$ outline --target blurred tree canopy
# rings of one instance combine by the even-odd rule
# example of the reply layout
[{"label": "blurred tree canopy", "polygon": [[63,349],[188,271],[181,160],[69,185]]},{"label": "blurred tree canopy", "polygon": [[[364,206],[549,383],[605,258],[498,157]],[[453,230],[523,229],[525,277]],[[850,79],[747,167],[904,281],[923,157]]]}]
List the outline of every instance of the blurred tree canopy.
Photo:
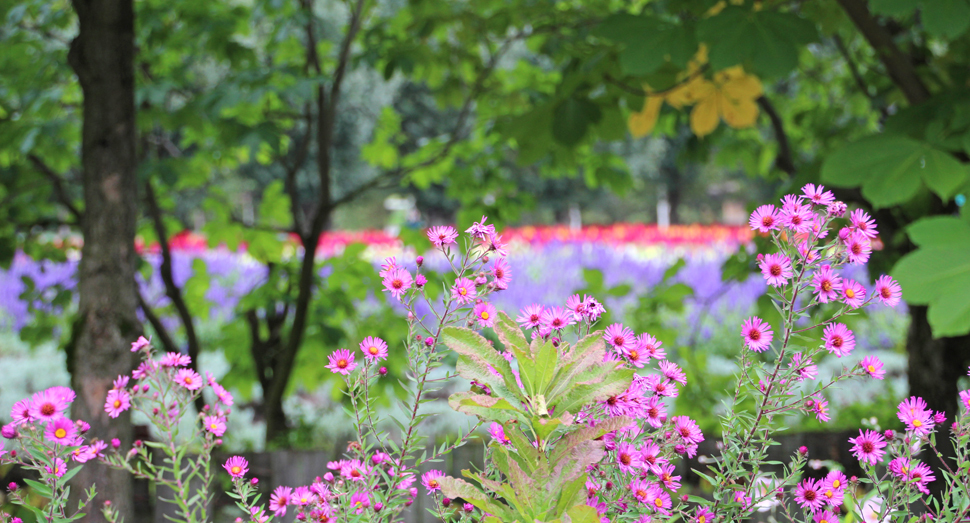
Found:
[{"label": "blurred tree canopy", "polygon": [[[200,340],[192,324],[203,314],[198,281],[182,289],[162,277],[183,327],[166,335],[159,321],[151,324],[173,350],[181,344],[197,355],[204,341],[231,351],[238,371],[261,386],[269,442],[286,435],[282,399],[302,371],[307,379],[329,348],[351,344],[357,334],[352,303],[377,285],[372,270],[350,257],[322,262],[309,248],[289,257],[293,245],[315,245],[340,209],[383,189],[408,187],[431,216],[446,219],[457,210],[460,222],[484,212],[500,222],[516,219],[539,198],[566,202],[579,191],[625,192],[635,187],[637,139],[668,144],[649,170],[662,173],[673,198],[698,165],[715,165],[790,191],[809,181],[834,186],[840,198],[873,211],[881,229],[876,269],[892,270],[903,286],[913,319],[909,340],[911,390],[941,410],[956,410],[956,382],[968,358],[970,323],[970,225],[961,205],[967,192],[970,148],[970,4],[964,0],[825,0],[810,2],[758,0],[475,0],[265,0],[217,2],[138,0],[135,56],[141,237],[154,242],[200,223],[212,245],[244,243],[271,275],[215,340]],[[79,225],[84,215],[79,182],[81,91],[66,58],[78,24],[67,0],[7,0],[0,4],[0,71],[0,255],[8,262],[18,248],[35,256],[64,256],[39,237]],[[321,262],[332,265],[331,277],[318,277]]]}]

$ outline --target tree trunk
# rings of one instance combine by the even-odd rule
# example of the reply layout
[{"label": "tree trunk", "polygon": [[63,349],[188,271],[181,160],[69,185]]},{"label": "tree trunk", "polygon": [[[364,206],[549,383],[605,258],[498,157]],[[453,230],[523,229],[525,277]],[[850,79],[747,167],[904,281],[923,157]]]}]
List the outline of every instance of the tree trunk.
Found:
[{"label": "tree trunk", "polygon": [[[911,322],[907,338],[907,348],[909,356],[908,375],[910,395],[922,397],[932,410],[945,412],[948,420],[938,428],[936,442],[939,449],[947,461],[955,454],[949,438],[950,425],[955,419],[959,411],[957,379],[966,372],[967,361],[970,356],[970,336],[933,339],[927,316],[927,307],[910,305]],[[940,461],[931,451],[925,454],[926,461],[934,470],[937,480],[930,487],[933,494],[938,496],[945,487]]]},{"label": "tree trunk", "polygon": [[[136,284],[134,239],[137,215],[136,156],[136,137],[134,95],[134,8],[132,0],[72,0],[79,22],[79,33],[70,46],[69,62],[78,77],[83,92],[82,163],[85,208],[82,228],[84,241],[79,269],[79,315],[69,356],[72,384],[78,395],[71,414],[90,423],[90,436],[106,440],[119,437],[124,448],[131,445],[132,429],[128,415],[111,420],[103,410],[106,395],[117,375],[129,372],[134,362],[129,346],[142,331],[136,313],[138,305]],[[71,497],[80,495],[83,489],[96,482],[99,496],[82,521],[103,521],[98,508],[108,499],[127,521],[132,521],[132,480],[128,473],[109,469],[92,460],[75,479]]]}]

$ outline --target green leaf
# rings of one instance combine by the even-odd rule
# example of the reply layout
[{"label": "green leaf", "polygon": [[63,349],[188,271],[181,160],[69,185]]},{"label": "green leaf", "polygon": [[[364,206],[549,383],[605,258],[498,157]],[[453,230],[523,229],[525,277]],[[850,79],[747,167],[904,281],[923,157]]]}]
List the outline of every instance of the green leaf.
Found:
[{"label": "green leaf", "polygon": [[928,33],[934,36],[954,39],[963,34],[970,25],[970,5],[967,0],[923,0],[920,18],[925,29]]},{"label": "green leaf", "polygon": [[602,116],[602,112],[596,104],[585,98],[570,97],[557,105],[553,111],[552,126],[552,134],[556,141],[566,146],[573,146],[579,143],[586,134],[589,126],[598,122]]},{"label": "green leaf", "polygon": [[914,12],[919,3],[919,0],[869,0],[869,7],[873,13],[896,17],[903,17],[908,16]]},{"label": "green leaf", "polygon": [[815,24],[794,14],[770,10],[754,11],[747,7],[729,6],[717,15],[701,20],[697,27],[698,40],[708,44],[710,65],[715,71],[738,65],[749,64],[754,72],[764,77],[784,75],[797,67],[800,48],[818,38]]},{"label": "green leaf", "polygon": [[567,511],[567,518],[564,518],[564,523],[599,523],[600,519],[596,510],[592,507],[583,504],[583,505],[576,506]]},{"label": "green leaf", "polygon": [[48,498],[52,498],[52,492],[49,486],[43,483],[30,479],[24,479],[24,482],[31,487],[34,492],[44,497]]}]

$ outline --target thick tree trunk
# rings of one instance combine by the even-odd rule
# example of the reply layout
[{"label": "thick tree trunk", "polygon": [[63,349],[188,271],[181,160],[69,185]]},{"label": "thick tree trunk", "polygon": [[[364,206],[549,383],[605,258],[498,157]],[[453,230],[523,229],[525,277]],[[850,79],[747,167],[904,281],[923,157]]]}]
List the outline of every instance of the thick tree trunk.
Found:
[{"label": "thick tree trunk", "polygon": [[[923,306],[910,306],[911,323],[907,339],[907,348],[909,356],[908,375],[910,395],[924,398],[932,410],[946,412],[947,422],[939,426],[936,440],[939,449],[947,461],[954,453],[949,436],[949,425],[954,421],[959,409],[957,379],[966,372],[968,360],[970,356],[970,336],[933,339],[927,316],[927,308]],[[926,460],[936,473],[937,481],[931,485],[931,491],[937,496],[945,486],[939,459],[931,452],[925,455]]]},{"label": "thick tree trunk", "polygon": [[[72,0],[79,19],[79,32],[70,49],[69,62],[79,79],[83,94],[82,162],[85,209],[82,229],[84,240],[79,270],[79,316],[70,355],[71,382],[78,395],[71,414],[90,423],[90,436],[106,440],[119,437],[124,447],[131,444],[132,428],[127,415],[112,421],[104,411],[103,404],[114,377],[130,371],[134,362],[129,345],[142,331],[136,315],[138,304],[135,271],[134,239],[137,215],[136,156],[136,137],[134,95],[134,8],[132,0]],[[102,521],[98,507],[109,499],[127,521],[132,521],[132,479],[126,472],[114,471],[90,461],[75,479],[74,495],[94,482],[99,492],[95,507],[89,507],[84,521]]]}]

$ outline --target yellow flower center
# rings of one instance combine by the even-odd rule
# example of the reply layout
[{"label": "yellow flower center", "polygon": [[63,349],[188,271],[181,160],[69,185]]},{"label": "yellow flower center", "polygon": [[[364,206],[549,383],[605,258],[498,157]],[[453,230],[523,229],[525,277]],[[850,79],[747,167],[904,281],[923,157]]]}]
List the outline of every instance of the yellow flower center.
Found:
[{"label": "yellow flower center", "polygon": [[120,400],[116,399],[113,404],[114,408],[120,408],[122,404],[122,403]]},{"label": "yellow flower center", "polygon": [[54,432],[54,436],[59,439],[65,438],[67,434],[67,431],[63,428],[57,428]]},{"label": "yellow flower center", "polygon": [[337,363],[337,367],[341,369],[347,368],[348,364],[348,363],[346,359],[339,359]]},{"label": "yellow flower center", "polygon": [[875,368],[874,365],[871,364],[867,366],[867,370],[870,372],[875,372]]},{"label": "yellow flower center", "polygon": [[855,297],[855,293],[853,289],[850,288],[845,290],[845,296],[850,299],[854,298]]},{"label": "yellow flower center", "polygon": [[913,421],[913,425],[918,428],[922,426],[922,422],[919,420],[917,419]]},{"label": "yellow flower center", "polygon": [[459,289],[459,294],[463,296],[464,296],[467,294],[467,290],[463,287]]},{"label": "yellow flower center", "polygon": [[825,496],[830,499],[834,496],[834,493],[830,490],[828,491],[826,491]]},{"label": "yellow flower center", "polygon": [[193,380],[191,376],[187,376],[184,378],[184,382],[187,384],[192,384]]},{"label": "yellow flower center", "polygon": [[376,355],[379,353],[379,349],[375,346],[370,346],[372,347],[367,348],[371,355]]},{"label": "yellow flower center", "polygon": [[485,320],[489,319],[489,313],[486,311],[482,311],[480,316],[481,316],[482,319]]},{"label": "yellow flower center", "polygon": [[662,507],[663,503],[662,499],[658,497],[659,498],[656,498],[654,502],[655,506],[660,507]]},{"label": "yellow flower center", "polygon": [[704,515],[702,515],[698,517],[698,523],[706,523],[706,516]]},{"label": "yellow flower center", "polygon": [[841,484],[841,481],[839,480],[835,480],[833,481],[833,485],[835,488],[839,488]]},{"label": "yellow flower center", "polygon": [[211,425],[210,423],[210,427],[213,431],[218,429],[218,425],[216,423],[212,423]]},{"label": "yellow flower center", "polygon": [[241,472],[241,467],[237,466],[233,466],[232,468],[231,466],[231,472],[234,474],[240,474]]},{"label": "yellow flower center", "polygon": [[433,479],[428,482],[428,487],[431,488],[437,488],[439,485],[438,481]]},{"label": "yellow flower center", "polygon": [[629,356],[632,361],[636,361],[639,359],[639,355],[638,351],[634,350],[633,349],[630,353],[630,356]]}]

